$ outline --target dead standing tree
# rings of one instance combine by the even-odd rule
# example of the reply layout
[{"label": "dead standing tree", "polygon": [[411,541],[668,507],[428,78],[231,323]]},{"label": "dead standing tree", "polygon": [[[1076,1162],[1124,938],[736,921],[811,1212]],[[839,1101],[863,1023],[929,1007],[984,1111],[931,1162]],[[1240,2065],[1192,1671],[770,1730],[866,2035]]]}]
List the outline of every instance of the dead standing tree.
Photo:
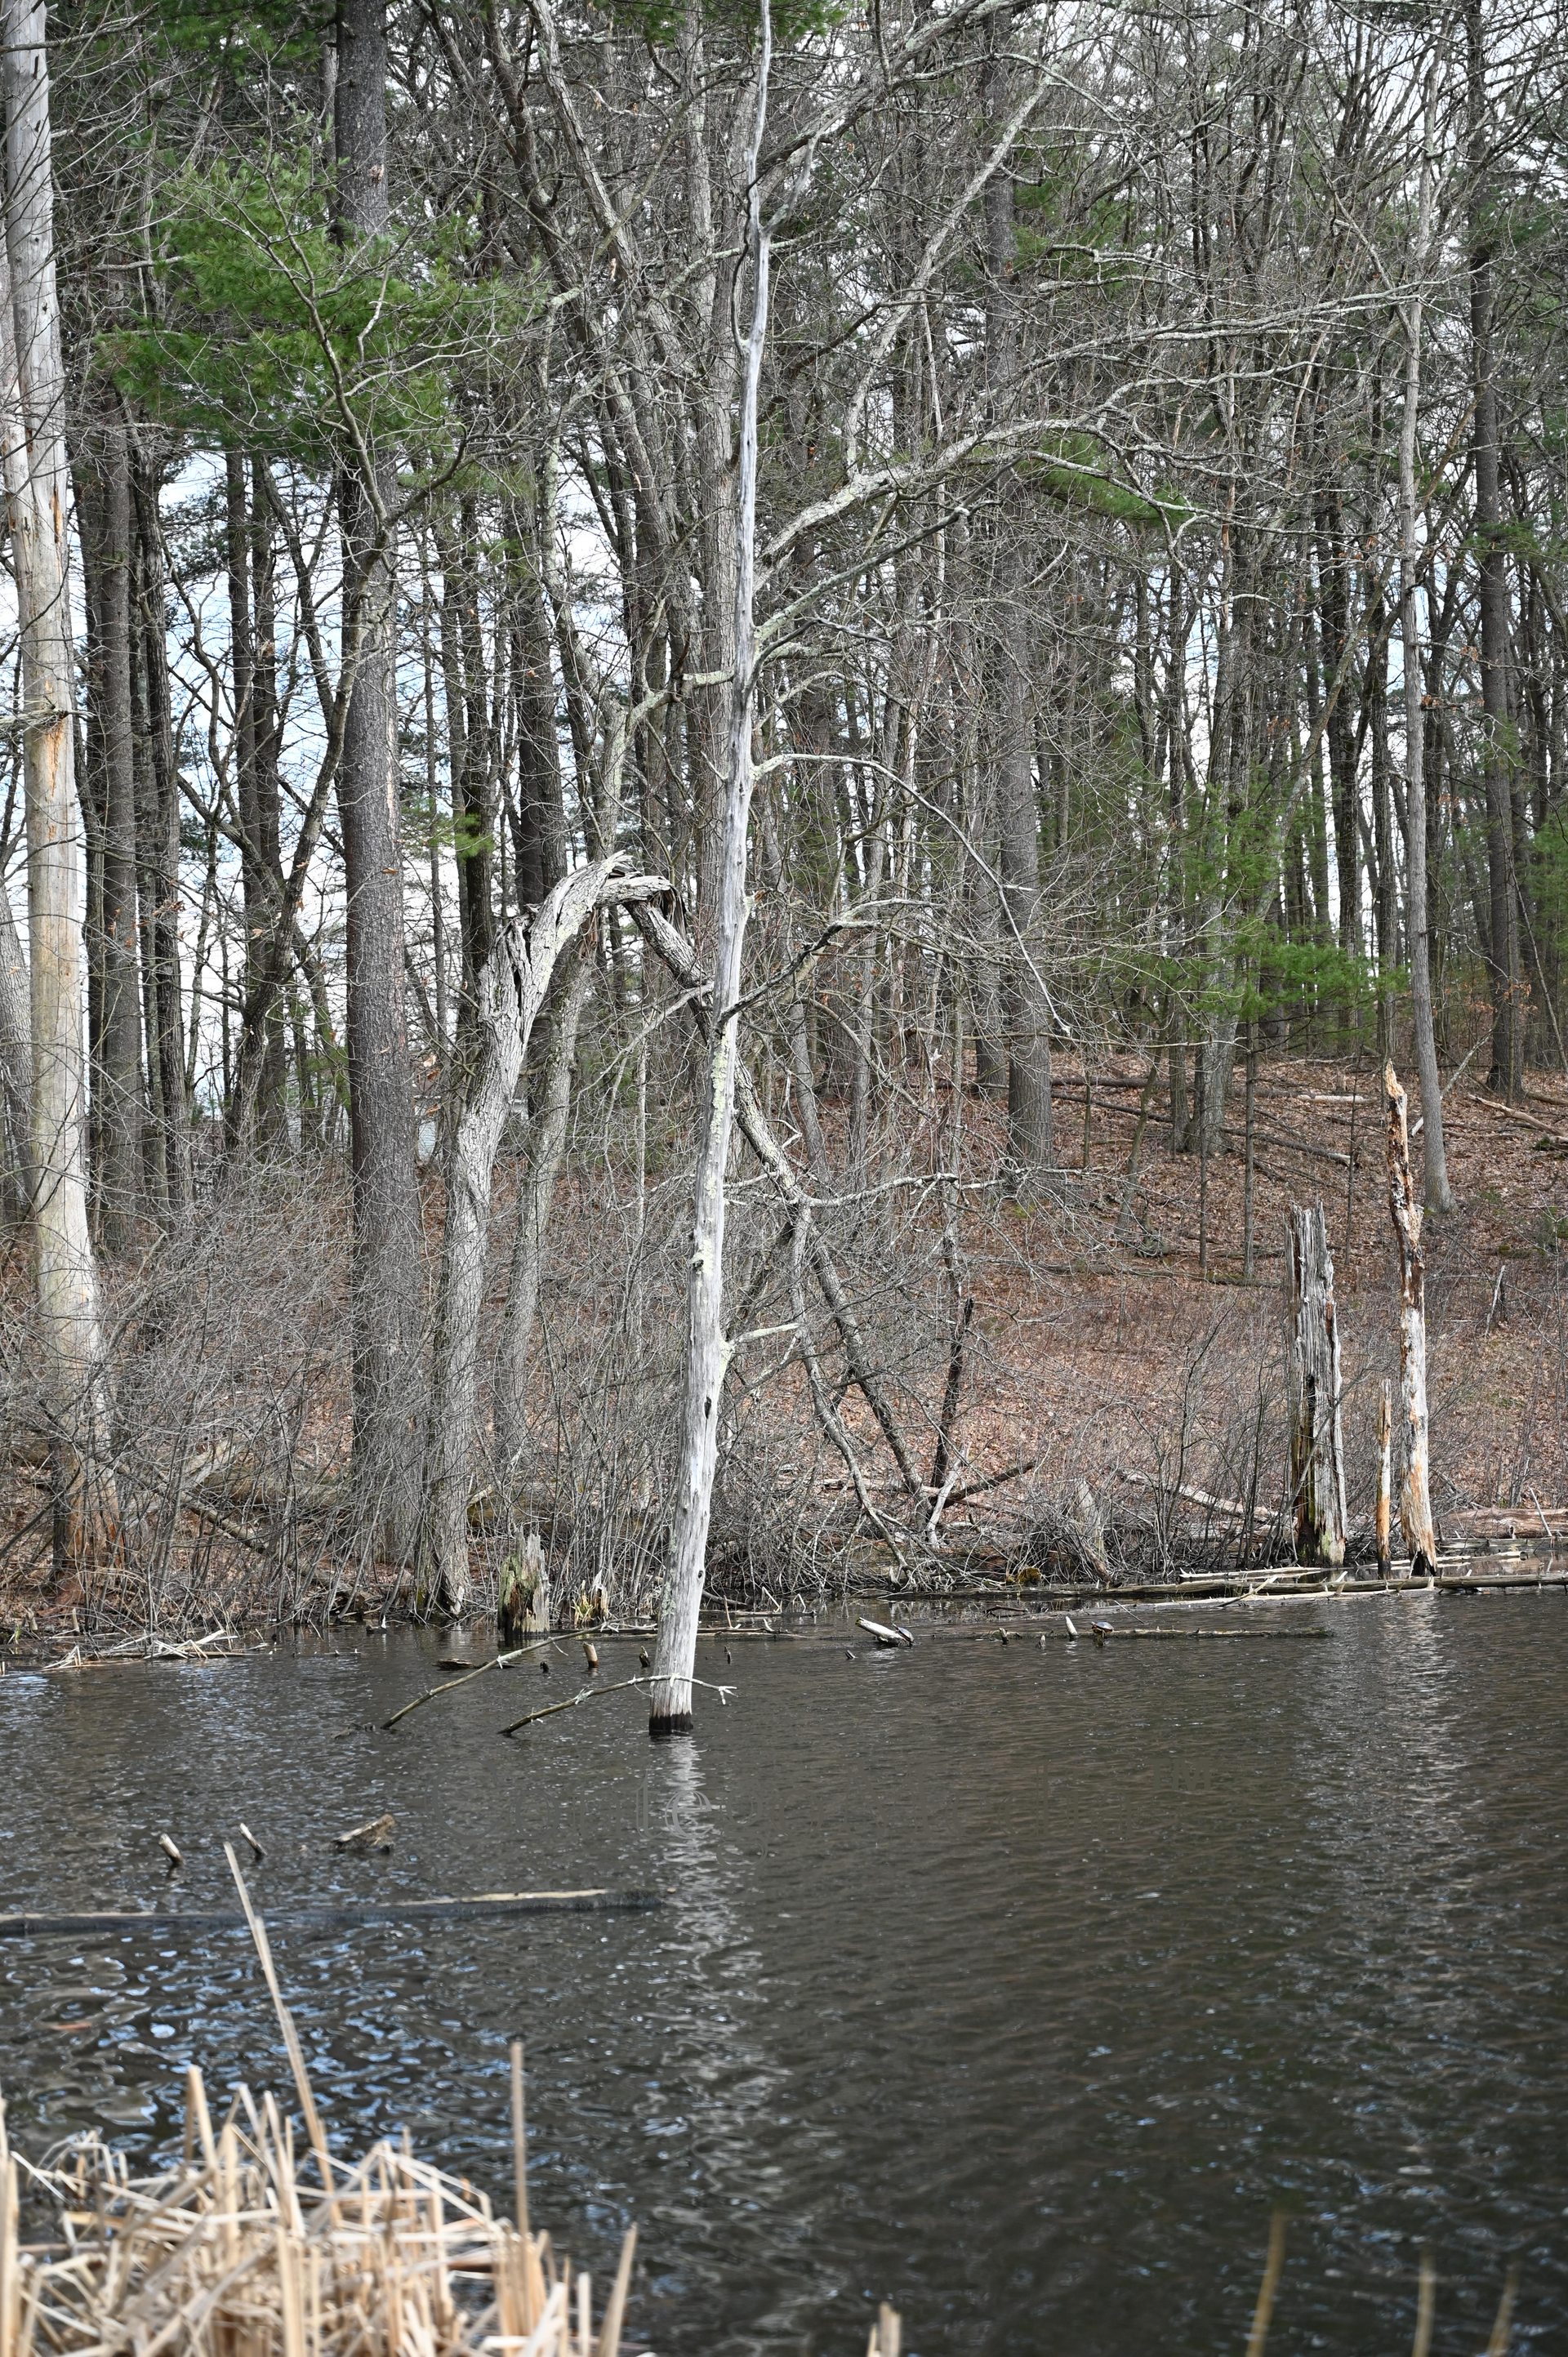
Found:
[{"label": "dead standing tree", "polygon": [[768,323],[770,239],[762,210],[757,169],[767,114],[772,41],[768,0],[761,0],[755,118],[745,166],[752,306],[743,360],[735,520],[734,650],[714,958],[714,1037],[704,1090],[699,1095],[686,1351],[682,1411],[680,1486],[672,1523],[650,1697],[650,1732],[659,1736],[691,1728],[693,1673],[717,1453],[720,1399],[732,1350],[722,1321],[726,1170],[734,1119],[743,949],[750,904],[746,887],[747,839],[754,778],[752,740],[756,697],[755,539],[758,445],[758,395]]},{"label": "dead standing tree", "polygon": [[1406,1094],[1391,1063],[1385,1067],[1385,1089],[1389,1110],[1387,1147],[1390,1208],[1401,1259],[1400,1327],[1402,1419],[1403,1467],[1400,1500],[1401,1527],[1410,1554],[1412,1574],[1435,1571],[1438,1545],[1430,1496],[1429,1444],[1424,1309],[1424,1267],[1421,1246],[1423,1212],[1412,1188],[1409,1151]]},{"label": "dead standing tree", "polygon": [[457,1615],[467,1607],[468,1590],[467,1544],[468,1469],[477,1387],[478,1332],[485,1291],[493,1168],[535,1021],[549,995],[558,960],[608,899],[630,899],[669,890],[663,878],[625,878],[626,855],[617,855],[576,871],[553,888],[530,924],[516,920],[504,929],[478,981],[473,1072],[451,1153],[432,1380],[419,1546],[421,1573],[438,1609]]},{"label": "dead standing tree", "polygon": [[1290,1472],[1298,1560],[1337,1567],[1345,1562],[1347,1515],[1341,1410],[1340,1350],[1333,1287],[1334,1273],[1324,1213],[1320,1205],[1313,1208],[1294,1207],[1289,1216],[1286,1283],[1289,1328],[1288,1386],[1290,1426]]}]

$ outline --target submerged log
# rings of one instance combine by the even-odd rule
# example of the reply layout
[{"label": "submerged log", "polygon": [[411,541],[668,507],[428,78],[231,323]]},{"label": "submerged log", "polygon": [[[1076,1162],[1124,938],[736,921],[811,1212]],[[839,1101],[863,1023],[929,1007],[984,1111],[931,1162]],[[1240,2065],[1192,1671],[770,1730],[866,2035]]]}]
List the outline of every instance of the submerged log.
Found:
[{"label": "submerged log", "polygon": [[[640,1912],[660,1908],[665,1901],[658,1892],[606,1889],[484,1894],[469,1898],[392,1899],[372,1902],[267,1909],[265,1921],[272,1930],[306,1930],[559,1913]],[[160,1909],[0,1915],[0,1940],[50,1935],[87,1936],[151,1931],[166,1936],[171,1929],[198,1932],[246,1928],[247,1917],[238,1910]]]},{"label": "submerged log", "polygon": [[1337,1567],[1344,1563],[1348,1524],[1342,1432],[1340,1354],[1334,1292],[1334,1272],[1324,1214],[1320,1204],[1314,1208],[1294,1207],[1289,1214],[1286,1272],[1289,1352],[1290,1478],[1298,1560]]},{"label": "submerged log", "polygon": [[1406,1096],[1391,1061],[1384,1070],[1389,1113],[1387,1145],[1390,1208],[1401,1259],[1400,1316],[1402,1475],[1400,1500],[1401,1523],[1413,1573],[1435,1571],[1439,1545],[1430,1498],[1429,1443],[1424,1308],[1424,1267],[1421,1246],[1423,1212],[1412,1188],[1409,1152]]}]

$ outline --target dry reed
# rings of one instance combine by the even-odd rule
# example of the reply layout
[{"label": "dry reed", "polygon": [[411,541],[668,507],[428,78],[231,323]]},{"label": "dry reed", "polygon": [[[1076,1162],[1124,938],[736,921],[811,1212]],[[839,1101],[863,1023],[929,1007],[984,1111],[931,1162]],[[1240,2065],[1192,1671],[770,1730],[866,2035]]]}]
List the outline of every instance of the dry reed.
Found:
[{"label": "dry reed", "polygon": [[[133,2179],[124,2160],[95,2134],[80,2141],[59,2167],[38,2169],[11,2151],[0,2102],[0,2357],[618,2357],[638,2233],[628,2230],[611,2291],[596,2328],[591,2281],[529,2225],[521,2045],[511,2045],[511,2116],[517,2219],[497,2218],[487,2195],[413,2155],[408,2140],[379,2142],[350,2169],[330,2156],[269,1944],[231,1846],[224,1845],[288,2051],[311,2152],[296,2165],[294,2128],[269,2091],[258,2103],[242,2084],[215,2136],[200,2071],[188,2069],[183,2158],[164,2174]],[[21,2174],[53,2210],[60,2240],[25,2245],[19,2240]],[[885,2307],[872,2330],[869,2357],[899,2357],[899,2319]]]},{"label": "dry reed", "polygon": [[[591,2281],[553,2253],[548,2233],[532,2234],[493,2213],[487,2196],[390,2141],[377,2144],[353,2169],[333,2168],[327,2187],[306,2179],[295,2159],[293,2128],[268,2093],[258,2104],[243,2085],[215,2136],[200,2075],[193,2065],[187,2080],[186,2154],[178,2167],[154,2178],[131,2179],[123,2158],[93,2136],[56,2169],[36,2169],[10,2152],[0,2118],[0,2357],[617,2357],[636,2235],[628,2232],[610,2298],[596,2328]],[[18,2169],[55,2207],[61,2241],[26,2248],[18,2244]]]}]

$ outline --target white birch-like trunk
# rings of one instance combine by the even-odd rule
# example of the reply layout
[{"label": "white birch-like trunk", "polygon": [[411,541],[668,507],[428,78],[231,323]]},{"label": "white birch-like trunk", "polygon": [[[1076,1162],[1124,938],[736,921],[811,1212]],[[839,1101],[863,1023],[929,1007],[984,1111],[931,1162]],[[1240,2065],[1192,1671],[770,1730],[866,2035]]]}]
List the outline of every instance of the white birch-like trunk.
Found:
[{"label": "white birch-like trunk", "polygon": [[504,930],[478,979],[475,1064],[450,1157],[417,1558],[426,1596],[438,1609],[456,1614],[465,1609],[468,1598],[467,1517],[470,1449],[475,1418],[479,1325],[486,1284],[491,1189],[495,1157],[517,1088],[533,1023],[545,1001],[559,956],[607,899],[668,889],[662,879],[622,878],[624,854],[576,871],[553,888],[528,926],[515,920]]},{"label": "white birch-like trunk", "polygon": [[1401,514],[1401,626],[1404,708],[1407,819],[1407,923],[1411,961],[1413,1039],[1422,1104],[1426,1209],[1442,1212],[1453,1211],[1454,1201],[1445,1167],[1441,1083],[1436,1052],[1431,984],[1424,765],[1425,718],[1419,614],[1420,551],[1417,533],[1416,450],[1423,308],[1422,277],[1429,259],[1434,199],[1429,91],[1414,261],[1415,285],[1404,312],[1406,351],[1404,401],[1399,442],[1399,486]]},{"label": "white birch-like trunk", "polygon": [[5,881],[0,878],[0,1082],[9,1147],[7,1184],[11,1190],[8,1207],[19,1219],[30,1215],[33,1192],[31,1131],[32,1075],[31,1025],[27,966]]},{"label": "white birch-like trunk", "polygon": [[4,11],[4,70],[7,186],[0,283],[0,438],[23,648],[31,1059],[34,1275],[47,1359],[51,1410],[67,1483],[73,1552],[91,1530],[102,1501],[96,1468],[108,1458],[110,1405],[96,1271],[89,1232],[82,1112],[81,910],[82,841],[74,773],[74,673],[68,546],[69,475],[65,438],[65,382],[55,274],[48,73],[43,0],[8,0]]},{"label": "white birch-like trunk", "polygon": [[756,177],[767,108],[772,37],[768,0],[762,0],[756,113],[747,157],[748,242],[753,274],[753,307],[743,375],[735,537],[734,673],[731,693],[717,920],[714,935],[713,1039],[699,1119],[689,1284],[689,1321],[683,1380],[679,1481],[661,1598],[650,1698],[650,1733],[660,1736],[690,1729],[698,1619],[703,1586],[723,1388],[731,1352],[723,1320],[725,1173],[734,1119],[742,956],[748,912],[746,867],[753,775],[755,534],[759,383],[768,318],[769,245]]},{"label": "white birch-like trunk", "polygon": [[576,1036],[593,980],[593,966],[585,956],[563,989],[553,1022],[545,1066],[527,1138],[528,1168],[519,1184],[516,1235],[492,1385],[492,1415],[498,1480],[510,1484],[526,1439],[526,1397],[531,1341],[537,1308],[545,1237],[565,1146]]},{"label": "white birch-like trunk", "polygon": [[1384,1071],[1389,1115],[1387,1145],[1390,1206],[1401,1262],[1400,1325],[1402,1476],[1400,1501],[1401,1523],[1413,1573],[1435,1571],[1438,1545],[1430,1496],[1429,1448],[1423,1260],[1421,1250],[1423,1210],[1415,1199],[1410,1167],[1406,1095],[1391,1062]]}]

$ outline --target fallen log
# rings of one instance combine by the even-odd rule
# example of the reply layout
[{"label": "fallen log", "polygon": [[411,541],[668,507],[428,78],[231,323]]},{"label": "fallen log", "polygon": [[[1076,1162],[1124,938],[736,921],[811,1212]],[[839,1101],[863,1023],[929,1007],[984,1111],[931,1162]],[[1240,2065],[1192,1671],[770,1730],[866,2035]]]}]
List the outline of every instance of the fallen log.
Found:
[{"label": "fallen log", "polygon": [[[1090,1624],[1098,1642],[1133,1639],[1185,1641],[1205,1639],[1244,1641],[1319,1641],[1330,1638],[1334,1632],[1324,1627],[1261,1630],[1234,1628],[1205,1629],[1131,1627],[1122,1629],[1108,1624]],[[1040,1642],[1043,1646],[1051,1637],[1067,1643],[1077,1642],[1079,1634],[1069,1623],[1064,1630],[1041,1631]]]},{"label": "fallen log", "polygon": [[[402,1900],[268,1910],[265,1921],[274,1931],[327,1929],[345,1926],[426,1922],[565,1913],[616,1913],[650,1911],[664,1905],[663,1896],[656,1891],[604,1889],[483,1894],[472,1897]],[[202,1932],[247,1929],[247,1917],[239,1910],[156,1910],[23,1913],[0,1916],[0,1940],[59,1935],[85,1936],[150,1931],[166,1935],[171,1930]]]},{"label": "fallen log", "polygon": [[1497,1102],[1486,1096],[1478,1096],[1473,1101],[1481,1108],[1498,1117],[1531,1129],[1557,1146],[1568,1149],[1568,1135],[1553,1128],[1551,1125],[1515,1107]]},{"label": "fallen log", "polygon": [[[1172,1485],[1174,1495],[1230,1518],[1244,1519],[1250,1515],[1253,1523],[1270,1525],[1283,1510],[1254,1505],[1250,1508],[1241,1501],[1225,1499],[1192,1485],[1178,1483]],[[1163,1486],[1153,1478],[1129,1469],[1116,1468],[1117,1477],[1131,1483],[1155,1491]]]}]

